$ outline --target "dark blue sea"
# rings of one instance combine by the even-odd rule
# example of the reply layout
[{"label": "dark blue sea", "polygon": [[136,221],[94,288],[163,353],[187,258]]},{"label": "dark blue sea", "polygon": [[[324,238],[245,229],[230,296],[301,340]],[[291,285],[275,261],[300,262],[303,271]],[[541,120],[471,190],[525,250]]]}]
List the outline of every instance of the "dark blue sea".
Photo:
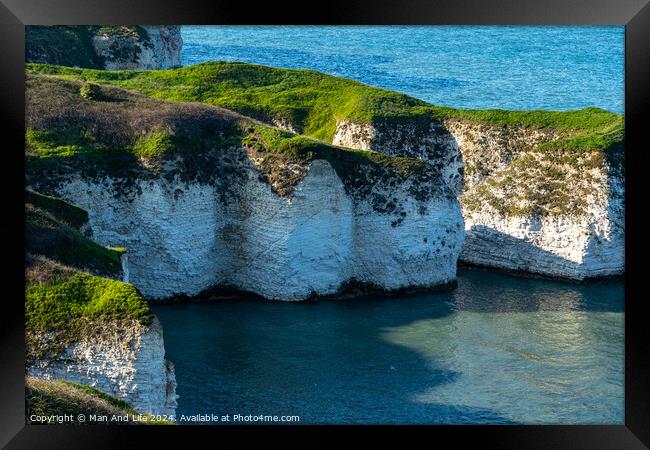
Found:
[{"label": "dark blue sea", "polygon": [[[254,416],[259,415],[298,415],[301,423],[427,423],[624,424],[624,288],[622,282],[576,283],[527,278],[479,270],[460,270],[456,290],[399,298],[292,303],[245,300],[153,307],[164,327],[167,357],[175,363],[179,398],[178,416],[202,414]],[[211,60],[234,60],[291,68],[310,68],[408,94],[434,104],[465,108],[536,109],[564,110],[595,106],[623,113],[623,27],[183,27],[183,63],[190,64]]]}]

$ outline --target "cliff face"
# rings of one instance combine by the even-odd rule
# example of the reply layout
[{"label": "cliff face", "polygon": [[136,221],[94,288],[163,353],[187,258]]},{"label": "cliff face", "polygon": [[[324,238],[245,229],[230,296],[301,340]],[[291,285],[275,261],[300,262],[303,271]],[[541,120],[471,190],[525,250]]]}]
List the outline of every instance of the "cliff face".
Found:
[{"label": "cliff face", "polygon": [[167,69],[180,66],[182,42],[179,26],[112,26],[108,27],[90,26],[28,26],[27,31],[26,61],[30,62],[99,69],[115,70],[136,69],[144,70],[157,69]]},{"label": "cliff face", "polygon": [[[160,179],[139,182],[126,192],[109,179],[100,182],[79,178],[63,183],[57,194],[86,208],[98,242],[127,247],[129,279],[148,297],[159,298],[178,293],[195,294],[214,285],[231,286],[273,299],[294,300],[333,294],[348,280],[370,284],[385,290],[434,286],[455,280],[455,263],[463,241],[462,219],[459,207],[452,197],[434,197],[422,202],[413,199],[408,184],[392,189],[388,185],[374,187],[372,194],[356,197],[347,193],[341,180],[327,161],[315,160],[310,164],[306,177],[296,186],[291,198],[283,198],[274,193],[268,183],[259,180],[259,174],[253,166],[245,167],[245,180],[236,194],[222,201],[213,186]],[[388,196],[400,212],[377,211],[373,206],[373,196]]]},{"label": "cliff face", "polygon": [[159,415],[174,415],[176,407],[176,384],[173,364],[164,358],[165,352],[161,325],[155,318],[151,325],[144,326],[136,322],[127,325],[110,325],[98,330],[66,348],[60,356],[52,360],[40,358],[27,368],[27,374],[46,380],[63,380],[91,386],[117,398],[128,401],[138,412]]},{"label": "cliff face", "polygon": [[371,150],[394,156],[403,156],[417,158],[425,161],[433,166],[442,173],[448,185],[457,195],[463,191],[463,160],[458,142],[455,137],[444,125],[441,121],[430,121],[397,123],[393,124],[385,123],[372,124],[368,123],[361,124],[345,120],[337,121],[335,133],[332,140],[332,144],[353,148]]},{"label": "cliff face", "polygon": [[544,148],[544,144],[537,146],[533,145],[515,154],[509,164],[487,173],[483,181],[469,187],[461,198],[466,225],[466,240],[460,259],[475,264],[574,279],[608,276],[622,274],[624,270],[624,177],[622,157],[622,148],[611,148],[599,151],[558,148]]},{"label": "cliff face", "polygon": [[[443,285],[453,281],[464,232],[459,203],[438,170],[416,159],[398,158],[335,147],[260,124],[232,113],[203,105],[159,101],[103,86],[100,101],[81,99],[77,82],[44,78],[28,81],[28,125],[30,129],[28,151],[28,183],[32,187],[61,197],[87,210],[95,239],[101,244],[127,248],[127,277],[146,297],[161,298],[177,293],[194,294],[213,286],[236,287],[271,299],[296,300],[336,294],[350,282],[389,291]],[[85,128],[81,141],[68,129],[70,122]],[[45,93],[56,107],[41,105],[41,90]]]},{"label": "cliff face", "polygon": [[[460,199],[466,219],[467,244],[461,258],[471,263],[572,278],[619,274],[623,272],[624,196],[623,149],[623,117],[597,108],[562,112],[544,111],[460,110],[432,105],[405,95],[312,71],[281,69],[241,63],[212,62],[166,71],[164,77],[145,72],[112,74],[61,68],[32,68],[43,73],[53,73],[121,86],[161,98],[206,103],[234,110],[279,127],[349,148],[371,150],[395,157],[408,157],[423,160],[441,174],[447,185]],[[231,83],[238,78],[246,79],[246,83]]]},{"label": "cliff face", "polygon": [[123,34],[111,32],[99,33],[93,36],[93,45],[97,54],[105,60],[104,70],[139,70],[166,69],[181,66],[181,56],[182,40],[180,32],[180,26],[142,26],[143,32]]},{"label": "cliff face", "polygon": [[465,242],[459,260],[478,265],[573,279],[580,279],[621,274],[624,270],[624,179],[621,160],[622,148],[583,150],[563,147],[545,149],[544,145],[552,146],[566,136],[555,129],[483,124],[472,120],[447,119],[426,124],[362,124],[339,120],[333,140],[340,145],[373,150],[388,154],[416,157],[433,164],[441,164],[446,180],[459,196],[465,221]]},{"label": "cliff face", "polygon": [[161,326],[138,291],[132,286],[120,281],[120,252],[97,245],[82,233],[90,234],[87,212],[60,200],[27,191],[26,196],[26,279],[25,296],[26,338],[26,373],[42,379],[70,381],[97,388],[103,392],[127,401],[141,413],[173,414],[176,406],[175,382],[173,365],[166,360]]}]

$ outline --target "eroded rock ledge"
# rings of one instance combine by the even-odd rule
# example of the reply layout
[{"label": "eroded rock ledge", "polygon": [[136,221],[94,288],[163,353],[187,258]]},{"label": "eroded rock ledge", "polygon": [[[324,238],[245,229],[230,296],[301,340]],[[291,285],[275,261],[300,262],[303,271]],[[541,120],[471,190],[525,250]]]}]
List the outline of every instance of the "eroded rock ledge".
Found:
[{"label": "eroded rock ledge", "polygon": [[42,358],[27,367],[27,374],[45,380],[63,380],[91,386],[117,398],[127,400],[138,412],[156,415],[174,415],[177,406],[176,383],[173,364],[164,357],[165,353],[162,327],[155,317],[153,322],[147,326],[134,322],[129,325],[121,324],[113,324],[86,336],[81,340],[68,347],[56,358]]},{"label": "eroded rock ledge", "polygon": [[114,70],[134,70],[168,69],[181,66],[182,39],[179,26],[27,26],[26,61],[31,62],[97,69]]},{"label": "eroded rock ledge", "polygon": [[434,165],[440,165],[448,183],[458,195],[462,205],[466,235],[460,260],[470,264],[577,280],[618,275],[624,273],[624,179],[621,142],[616,140],[608,148],[576,149],[566,140],[567,134],[555,129],[484,124],[469,120],[446,119],[432,122],[397,124],[338,122],[334,142],[341,145],[372,150],[393,155],[417,157]]}]

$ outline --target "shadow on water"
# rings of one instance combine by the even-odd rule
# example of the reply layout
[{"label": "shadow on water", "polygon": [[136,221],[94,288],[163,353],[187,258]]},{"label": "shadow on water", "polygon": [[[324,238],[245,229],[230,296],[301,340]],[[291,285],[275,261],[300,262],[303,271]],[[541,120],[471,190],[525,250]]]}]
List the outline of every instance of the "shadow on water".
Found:
[{"label": "shadow on water", "polygon": [[[230,300],[217,303],[155,306],[154,311],[164,325],[167,357],[175,363],[179,398],[178,414],[256,414],[299,415],[302,423],[515,423],[492,409],[448,402],[418,401],[418,396],[433,389],[457,383],[462,374],[407,346],[397,345],[385,338],[391,331],[426,321],[446,318],[461,311],[486,313],[529,310],[570,311],[578,310],[623,311],[616,301],[593,301],[588,293],[582,296],[579,291],[592,288],[553,281],[521,279],[506,275],[471,270],[462,272],[457,290],[398,299],[379,298],[360,301],[333,301],[310,303],[265,302],[253,300]],[[603,295],[613,300],[618,294],[619,285],[605,283],[592,289],[610,290],[612,295]]]}]

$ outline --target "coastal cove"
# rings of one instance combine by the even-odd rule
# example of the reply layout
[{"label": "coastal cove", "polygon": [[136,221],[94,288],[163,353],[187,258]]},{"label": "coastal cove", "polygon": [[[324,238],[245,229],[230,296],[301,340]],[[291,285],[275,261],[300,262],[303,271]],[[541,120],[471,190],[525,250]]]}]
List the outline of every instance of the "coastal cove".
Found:
[{"label": "coastal cove", "polygon": [[177,416],[212,413],[219,415],[299,415],[301,424],[334,423],[400,424],[416,423],[537,424],[622,424],[624,419],[623,398],[623,282],[617,281],[578,283],[519,277],[477,269],[459,269],[456,290],[403,297],[292,303],[245,299],[199,303],[158,305],[151,307],[163,325],[167,357],[175,363],[178,399]]},{"label": "coastal cove", "polygon": [[26,54],[25,221],[26,373],[33,407],[47,410],[39,396],[91,405],[100,399],[104,409],[159,415],[172,422],[181,417],[292,416],[298,424],[618,424],[624,422],[625,131],[621,27],[393,27],[301,27],[88,26],[30,27]]}]

